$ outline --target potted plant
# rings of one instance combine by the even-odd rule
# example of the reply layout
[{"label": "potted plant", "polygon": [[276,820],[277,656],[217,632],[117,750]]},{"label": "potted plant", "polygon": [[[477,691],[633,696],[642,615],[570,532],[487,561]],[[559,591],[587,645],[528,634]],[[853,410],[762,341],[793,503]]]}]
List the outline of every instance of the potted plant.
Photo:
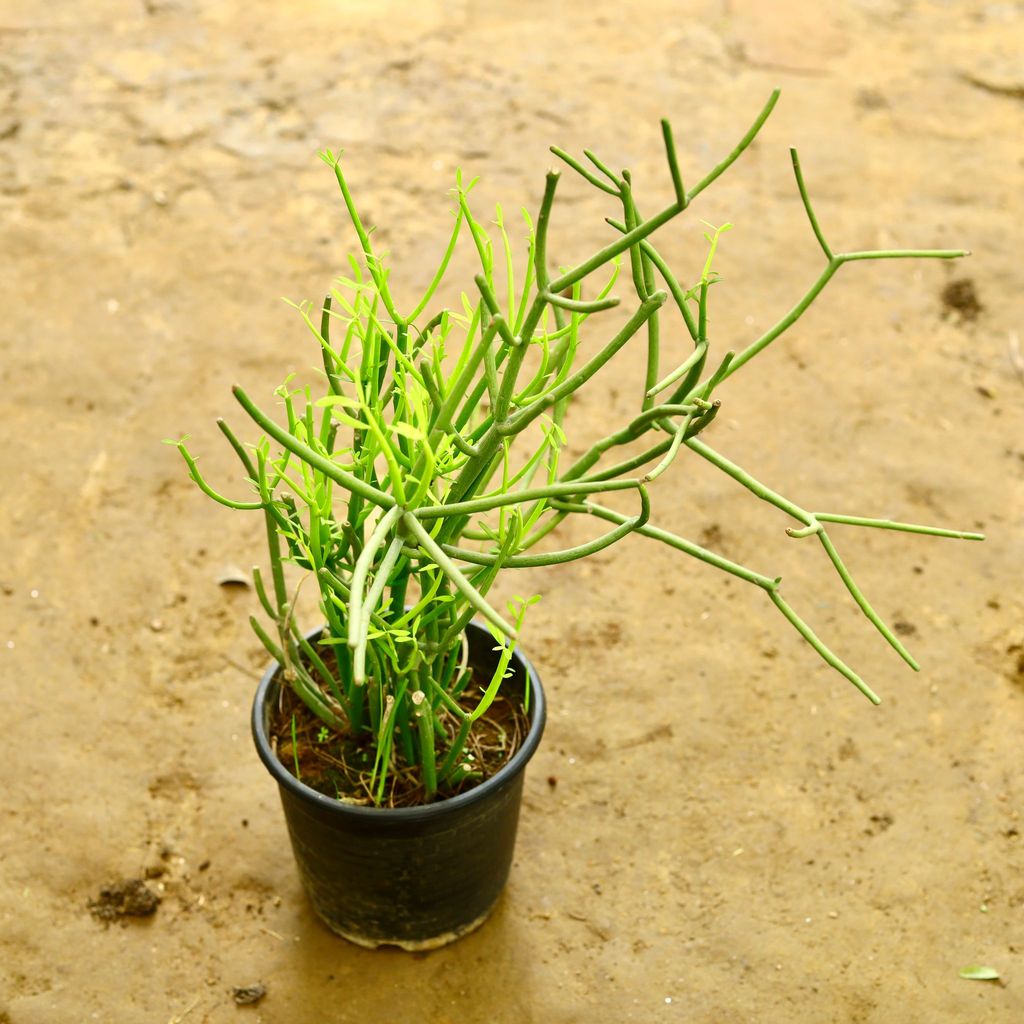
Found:
[{"label": "potted plant", "polygon": [[[860,609],[912,668],[917,663],[868,602],[846,569],[829,532],[834,523],[980,540],[977,534],[806,509],[756,480],[701,437],[720,409],[719,387],[792,326],[843,265],[864,260],[961,257],[962,250],[835,251],[811,207],[796,151],[791,152],[797,189],[825,262],[818,279],[783,318],[744,348],[711,360],[710,312],[716,248],[729,225],[709,229],[707,256],[698,274],[678,279],[651,241],[656,230],[681,213],[748,148],[777,102],[777,90],[733,151],[688,190],[683,184],[669,123],[661,124],[673,200],[650,218],[640,213],[629,171],[617,173],[588,151],[585,163],[556,148],[555,156],[616,203],[615,233],[604,247],[575,267],[552,269],[546,253],[560,174],[550,170],[536,221],[524,214],[527,260],[517,281],[515,252],[499,207],[496,241],[469,207],[470,183],[457,176],[455,222],[447,247],[424,295],[412,308],[399,302],[354,203],[338,157],[321,154],[335,174],[361,250],[318,311],[307,302],[297,306],[321,350],[322,386],[280,386],[282,413],[272,417],[238,385],[233,395],[264,436],[248,447],[222,419],[218,424],[244,468],[251,494],[239,501],[221,495],[203,478],[184,440],[175,442],[199,488],[224,506],[263,513],[269,547],[270,581],[254,569],[255,591],[273,629],[252,618],[253,628],[273,659],[253,703],[253,730],[260,756],[279,784],[297,861],[313,906],[331,928],[358,943],[423,948],[449,941],[482,921],[502,890],[511,860],[523,773],[544,729],[544,698],[538,677],[516,645],[532,596],[500,608],[488,597],[499,573],[581,559],[634,534],[660,541],[757,587],[822,657],[876,704],[870,687],[818,638],[783,596],[779,579],[747,568],[653,524],[651,488],[684,450],[707,461],[795,521],[789,536],[816,539]],[[618,354],[640,336],[646,376],[635,414],[572,461],[564,455],[571,400]],[[455,309],[437,308],[437,295],[464,234],[475,249],[480,268]],[[285,572],[287,562],[317,589],[321,626],[304,634]],[[584,516],[608,525],[598,538],[561,548],[547,538],[565,519]],[[620,281],[633,291],[625,319],[609,317]],[[631,515],[608,506],[602,496],[625,491],[637,502]],[[584,358],[581,336],[600,333],[603,320],[612,324]]]}]

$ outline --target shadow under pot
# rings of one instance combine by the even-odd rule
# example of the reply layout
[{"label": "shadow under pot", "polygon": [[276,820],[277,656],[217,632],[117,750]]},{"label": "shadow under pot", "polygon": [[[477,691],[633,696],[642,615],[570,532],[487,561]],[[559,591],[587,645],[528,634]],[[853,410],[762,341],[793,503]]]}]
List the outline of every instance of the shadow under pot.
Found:
[{"label": "shadow under pot", "polygon": [[[515,650],[501,693],[521,702],[529,680],[529,730],[515,754],[498,772],[471,790],[428,805],[393,809],[347,804],[320,793],[299,781],[278,759],[269,742],[270,715],[279,694],[278,663],[273,663],[262,677],[253,703],[252,730],[259,757],[277,782],[296,862],[303,884],[315,912],[332,931],[364,947],[394,945],[410,951],[441,947],[478,927],[492,911],[506,883],[512,861],[525,770],[540,741],[545,721],[545,700],[539,677],[526,657]],[[498,664],[492,636],[485,628],[472,622],[467,630],[470,664],[488,678]]]}]

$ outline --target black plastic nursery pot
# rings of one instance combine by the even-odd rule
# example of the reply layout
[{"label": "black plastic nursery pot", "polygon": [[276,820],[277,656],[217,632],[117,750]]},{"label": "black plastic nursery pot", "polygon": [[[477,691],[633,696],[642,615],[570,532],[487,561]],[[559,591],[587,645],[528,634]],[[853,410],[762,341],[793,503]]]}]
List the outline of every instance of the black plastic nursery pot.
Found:
[{"label": "black plastic nursery pot", "polygon": [[[528,659],[517,650],[510,665],[511,674],[502,684],[503,693],[521,700],[529,680],[529,731],[512,759],[490,778],[473,789],[429,805],[392,809],[345,804],[304,785],[283,765],[272,750],[268,734],[271,711],[279,691],[278,664],[273,662],[262,678],[253,703],[252,730],[258,754],[278,785],[292,846],[304,888],[317,915],[332,931],[361,946],[393,945],[409,950],[433,949],[451,942],[482,924],[493,909],[507,881],[513,855],[525,770],[541,739],[547,710],[540,680]],[[467,630],[470,663],[485,673],[493,672],[498,658],[490,632],[472,623]]]}]

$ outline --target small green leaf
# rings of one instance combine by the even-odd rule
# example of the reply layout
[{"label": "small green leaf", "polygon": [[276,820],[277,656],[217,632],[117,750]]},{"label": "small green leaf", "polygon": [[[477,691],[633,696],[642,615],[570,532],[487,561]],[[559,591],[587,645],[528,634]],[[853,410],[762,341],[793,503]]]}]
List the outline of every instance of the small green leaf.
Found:
[{"label": "small green leaf", "polygon": [[959,972],[959,977],[969,980],[988,981],[1001,979],[998,971],[992,967],[972,965],[962,968]]},{"label": "small green leaf", "polygon": [[392,432],[408,438],[415,441],[423,441],[425,436],[422,431],[409,424],[398,422],[394,422],[388,426]]},{"label": "small green leaf", "polygon": [[274,394],[283,398],[287,398],[295,392],[289,392],[288,386],[297,374],[291,372],[279,386],[274,389]]},{"label": "small green leaf", "polygon": [[353,429],[361,431],[368,431],[371,427],[363,420],[349,415],[335,406],[331,410],[332,417],[339,422]]},{"label": "small green leaf", "polygon": [[328,395],[317,400],[314,404],[318,407],[328,407],[338,405],[357,409],[361,407],[359,401],[348,396],[342,395]]}]

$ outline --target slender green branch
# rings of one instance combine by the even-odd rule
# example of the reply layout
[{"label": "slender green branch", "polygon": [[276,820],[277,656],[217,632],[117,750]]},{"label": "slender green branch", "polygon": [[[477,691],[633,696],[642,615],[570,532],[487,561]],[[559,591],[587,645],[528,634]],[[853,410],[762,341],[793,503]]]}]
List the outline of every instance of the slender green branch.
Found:
[{"label": "slender green branch", "polygon": [[[612,545],[630,533],[640,530],[649,521],[650,511],[649,499],[645,486],[634,482],[633,486],[638,490],[641,498],[641,512],[635,517],[626,519],[615,529],[603,536],[575,547],[537,555],[514,555],[502,560],[495,554],[468,550],[449,545],[442,546],[446,553],[463,561],[484,566],[500,564],[502,568],[531,568],[565,563],[592,555]],[[566,504],[565,509],[572,511],[590,511],[590,507]]]},{"label": "slender green branch", "polygon": [[619,196],[616,188],[596,176],[583,165],[564,150],[556,146],[551,146],[550,151],[595,187],[613,196]]},{"label": "slender green branch", "polygon": [[493,608],[457,567],[412,514],[406,512],[402,521],[411,535],[476,610],[504,634],[507,639],[515,642],[518,638],[517,633]]},{"label": "slender green branch", "polygon": [[455,503],[422,507],[410,510],[412,515],[421,520],[444,518],[455,515],[470,515],[512,505],[521,504],[552,497],[560,497],[637,488],[639,480],[619,480],[585,484],[575,481],[558,483],[517,491],[512,491]]},{"label": "slender green branch", "polygon": [[410,324],[420,315],[432,298],[444,277],[454,252],[462,224],[464,215],[461,205],[457,210],[455,224],[447,246],[441,261],[429,285],[420,302],[405,321]]},{"label": "slender green branch", "polygon": [[[365,684],[366,678],[365,668],[367,645],[372,613],[379,603],[384,589],[401,554],[403,545],[402,538],[397,536],[392,539],[380,564],[376,571],[374,579],[358,612],[360,619],[356,633],[356,641],[353,660],[353,679],[356,686]],[[350,608],[350,613],[354,619],[357,613],[356,601]],[[349,641],[351,647],[352,631],[350,627]]]},{"label": "slender green branch", "polygon": [[182,456],[189,470],[189,474],[193,480],[205,494],[223,506],[237,510],[258,510],[264,507],[262,502],[241,502],[230,499],[216,492],[205,480],[199,470],[195,459],[189,452],[184,441],[167,442],[173,444]]},{"label": "slender green branch", "polygon": [[615,189],[615,194],[620,194],[623,182],[622,179],[591,150],[585,148],[583,152],[586,157],[611,183]]},{"label": "slender green branch", "polygon": [[[688,306],[688,299],[686,291],[681,285],[663,258],[648,239],[640,241],[640,249],[658,271],[666,285],[685,323],[692,340],[696,341],[698,336],[697,324]],[[625,233],[629,230],[625,224],[612,218],[606,218],[606,223],[621,233]]]},{"label": "slender green branch", "polygon": [[817,535],[822,531],[823,527],[820,522],[815,522],[803,528],[787,528],[785,531],[788,536],[795,539],[800,539]]},{"label": "slender green branch", "polygon": [[[646,326],[648,339],[644,391],[641,407],[646,410],[653,406],[653,401],[646,393],[656,382],[659,375],[660,357],[660,312],[656,311],[648,320]],[[650,259],[645,254],[641,243],[629,249],[637,296],[645,301],[655,290],[654,268]],[[639,226],[643,220],[633,197],[631,173],[623,169],[621,194],[625,218],[628,228]],[[678,200],[685,206],[685,196]]]},{"label": "slender green branch", "polygon": [[549,285],[546,290],[550,292],[561,292],[642,240],[678,214],[682,208],[677,201],[670,205],[632,230],[628,231],[620,237],[577,266],[565,272]]},{"label": "slender green branch", "polygon": [[256,469],[248,453],[232,430],[223,418],[218,417],[216,421],[217,426],[228,441],[244,468],[250,481],[255,481],[257,477]]},{"label": "slender green branch", "polygon": [[699,343],[692,353],[676,368],[647,392],[647,397],[653,398],[683,377],[699,362],[705,357],[707,349],[707,341]]},{"label": "slender green branch", "polygon": [[369,616],[363,614],[363,593],[369,572],[377,553],[384,543],[387,537],[404,513],[404,509],[396,505],[387,511],[378,521],[354,565],[352,573],[350,588],[349,623],[347,640],[349,647],[354,649],[360,641],[360,633],[368,628]]},{"label": "slender green branch", "polygon": [[865,527],[928,535],[948,538],[981,541],[985,540],[985,534],[969,532],[898,522],[884,519],[876,519],[827,513],[815,512],[813,516],[816,520]]},{"label": "slender green branch", "polygon": [[450,311],[446,309],[442,309],[427,322],[422,329],[418,331],[417,338],[413,345],[410,357],[415,358],[433,331],[445,322],[445,318],[450,315]]},{"label": "slender green branch", "polygon": [[[549,287],[549,277],[547,263],[547,241],[551,212],[560,173],[551,169],[546,175],[545,188],[538,216],[534,250],[534,273],[539,293],[563,291],[568,285]],[[533,333],[531,329],[525,336]]]},{"label": "slender green branch", "polygon": [[691,425],[684,434],[684,441],[697,436],[714,420],[720,410],[721,404],[720,400],[715,400]]},{"label": "slender green branch", "polygon": [[920,671],[920,666],[902,643],[878,615],[864,596],[847,569],[826,531],[822,529],[818,533],[819,540],[847,589],[863,613],[878,631],[914,671]]},{"label": "slender green branch", "polygon": [[628,443],[638,438],[653,425],[664,418],[675,415],[686,415],[694,411],[698,406],[684,404],[674,405],[665,404],[643,412],[636,417],[625,427],[595,442],[573,465],[563,476],[564,480],[580,479],[600,458],[610,448]]},{"label": "slender green branch", "polygon": [[758,497],[792,516],[806,525],[812,525],[813,519],[809,513],[781,495],[769,488],[700,440],[694,438],[686,442],[689,448],[734,479]]},{"label": "slender green branch", "polygon": [[826,532],[813,515],[764,485],[700,441],[693,440],[686,442],[690,448],[735,479],[754,494],[805,524],[806,529],[791,532],[790,536],[817,535],[825,551],[847,589],[864,614],[886,640],[916,672],[920,666],[871,606],[847,570]]},{"label": "slender green branch", "polygon": [[728,374],[730,376],[762,351],[796,322],[821,292],[835,274],[841,264],[839,260],[835,259],[827,265],[802,298],[774,325],[737,355],[732,362]]},{"label": "slender green branch", "polygon": [[834,256],[822,232],[810,201],[803,177],[798,154],[796,148],[791,148],[790,151],[792,164],[801,200],[813,231],[822,249],[827,260],[831,262]]},{"label": "slender green branch", "polygon": [[522,343],[520,339],[514,336],[502,314],[496,297],[486,279],[482,274],[477,274],[474,279],[492,319],[495,328],[507,345],[511,347],[517,347]]},{"label": "slender green branch", "polygon": [[590,314],[603,311],[619,305],[620,301],[617,297],[610,297],[603,299],[589,301],[569,299],[562,295],[547,292],[542,293],[545,301],[550,304],[576,313]]},{"label": "slender green branch", "polygon": [[673,438],[667,438],[637,455],[601,470],[599,472],[587,473],[578,477],[582,481],[597,481],[616,478],[641,466],[664,454],[672,446]]},{"label": "slender green branch", "polygon": [[972,254],[969,250],[908,249],[906,250],[876,250],[836,253],[834,258],[841,263],[865,260],[903,259],[915,259],[919,258],[948,260],[962,258]]},{"label": "slender green branch", "polygon": [[503,435],[517,434],[545,410],[577,390],[614,356],[664,302],[668,296],[664,291],[658,291],[642,304],[634,315],[602,351],[595,356],[576,372],[568,377],[559,385],[518,412],[505,424],[497,424],[498,432]]},{"label": "slender green branch", "polygon": [[334,170],[349,216],[357,235],[367,268],[376,286],[387,311],[397,325],[404,322],[397,312],[387,285],[387,276],[373,252],[368,233],[363,226],[340,165],[340,156],[336,158],[327,150],[323,155],[325,160]]},{"label": "slender green branch", "polygon": [[447,435],[451,436],[453,442],[460,451],[467,455],[474,456],[479,454],[479,450],[464,440],[459,433],[450,422],[441,420],[441,414],[444,408],[444,401],[433,378],[432,370],[425,360],[421,365],[421,373],[423,384],[427,391],[435,411],[435,422]]},{"label": "slender green branch", "polygon": [[684,420],[676,430],[672,438],[670,446],[666,454],[656,467],[648,472],[643,479],[645,483],[652,482],[666,470],[674,460],[680,446],[690,429],[696,410],[692,408],[687,414]]},{"label": "slender green branch", "polygon": [[689,204],[679,167],[671,125],[667,119],[662,119],[661,124],[666,154],[677,202],[684,208]]},{"label": "slender green branch", "polygon": [[770,599],[809,644],[815,649],[825,662],[838,671],[851,682],[876,706],[881,700],[853,669],[848,666],[825,645],[820,640],[807,624],[796,613],[782,597],[778,590],[773,590],[768,592]]},{"label": "slender green branch", "polygon": [[[769,591],[774,590],[778,585],[778,581],[758,573],[708,550],[679,536],[648,524],[636,529],[636,533],[661,542],[727,573]],[[627,521],[628,517],[602,506],[587,501],[586,506],[592,514],[607,521],[621,524]],[[558,508],[563,504],[556,500],[552,502],[553,507]]]},{"label": "slender green branch", "polygon": [[709,380],[700,389],[700,397],[707,400],[721,381],[728,375],[730,366],[736,354],[732,351],[727,352],[718,368],[714,372]]},{"label": "slender green branch", "polygon": [[328,477],[359,496],[383,508],[390,508],[397,503],[395,498],[338,467],[333,461],[310,447],[274,422],[255,405],[240,386],[236,385],[231,389],[236,399],[249,415],[262,429],[286,448]]},{"label": "slender green branch", "polygon": [[342,394],[341,383],[335,371],[337,367],[337,358],[330,344],[330,321],[332,313],[332,297],[329,293],[324,299],[321,311],[321,323],[319,332],[320,348],[323,365],[331,393],[336,394]]},{"label": "slender green branch", "polygon": [[751,144],[770,115],[780,95],[780,89],[776,88],[772,92],[765,106],[747,132],[728,155],[706,175],[686,195],[686,205],[690,204],[694,198],[727,170]]}]

